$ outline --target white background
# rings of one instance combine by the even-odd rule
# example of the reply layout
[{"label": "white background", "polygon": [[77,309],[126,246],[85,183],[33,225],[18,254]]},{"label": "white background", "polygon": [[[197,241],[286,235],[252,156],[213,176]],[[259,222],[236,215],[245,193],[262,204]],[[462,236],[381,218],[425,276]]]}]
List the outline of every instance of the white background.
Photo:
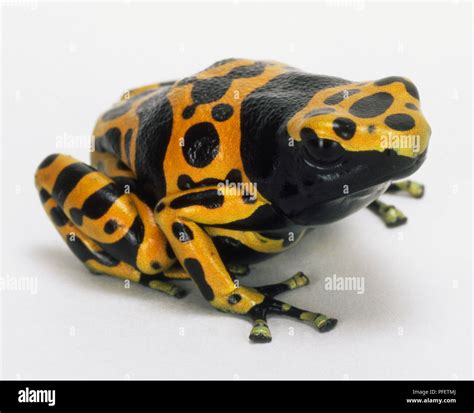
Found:
[{"label": "white background", "polygon": [[[347,2],[311,4],[283,3],[174,3],[50,4],[16,1],[3,6],[2,31],[2,227],[3,279],[16,280],[27,277],[37,281],[37,293],[8,289],[2,293],[2,377],[6,379],[184,379],[466,379],[472,377],[471,202],[472,135],[471,56],[471,5],[455,2],[418,5]],[[246,320],[216,312],[203,300],[192,282],[181,282],[192,294],[180,301],[135,284],[126,290],[120,280],[91,276],[66,247],[43,212],[33,184],[34,168],[51,152],[65,152],[87,162],[87,147],[58,147],[59,137],[90,135],[97,116],[129,88],[153,82],[186,77],[227,56],[279,60],[308,71],[362,81],[396,75],[411,77],[420,91],[423,110],[433,130],[428,160],[415,177],[428,186],[424,200],[388,195],[384,198],[398,207],[410,218],[406,227],[388,230],[376,216],[365,210],[338,223],[318,229],[292,251],[253,267],[253,273],[243,283],[256,286],[282,280],[300,269],[310,276],[312,285],[283,296],[288,302],[339,318],[339,325],[331,333],[319,334],[306,325],[286,318],[270,318],[273,342],[266,345],[251,345],[247,338],[252,325]],[[365,294],[324,290],[324,278],[332,275],[365,277]]]}]

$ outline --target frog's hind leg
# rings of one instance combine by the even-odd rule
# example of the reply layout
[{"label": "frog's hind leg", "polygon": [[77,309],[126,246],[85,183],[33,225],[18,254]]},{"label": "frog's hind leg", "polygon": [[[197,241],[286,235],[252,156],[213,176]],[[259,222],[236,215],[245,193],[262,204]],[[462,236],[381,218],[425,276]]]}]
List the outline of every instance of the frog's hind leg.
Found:
[{"label": "frog's hind leg", "polygon": [[110,275],[134,281],[177,297],[184,297],[184,290],[167,282],[162,271],[172,265],[174,261],[167,246],[166,240],[154,222],[152,211],[134,193],[126,194],[108,177],[95,169],[68,156],[62,155],[51,155],[44,160],[38,169],[35,178],[44,208],[62,237],[73,252],[92,273]]},{"label": "frog's hind leg", "polygon": [[[407,218],[404,213],[394,206],[386,204],[379,200],[375,200],[367,207],[382,219],[386,226],[390,228],[397,227],[406,223],[407,222]],[[387,193],[405,193],[414,198],[418,199],[424,196],[424,185],[415,181],[407,180],[391,183],[387,190]]]}]

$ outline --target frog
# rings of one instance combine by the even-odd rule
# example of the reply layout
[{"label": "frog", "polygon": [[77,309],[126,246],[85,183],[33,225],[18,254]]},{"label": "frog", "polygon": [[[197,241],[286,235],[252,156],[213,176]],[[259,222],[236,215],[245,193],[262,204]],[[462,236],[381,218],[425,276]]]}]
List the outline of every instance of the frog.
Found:
[{"label": "frog", "polygon": [[276,298],[280,294],[309,285],[309,278],[301,271],[283,281],[261,286],[249,286],[239,281],[250,273],[250,266],[291,249],[317,227],[338,221],[366,207],[379,216],[389,228],[405,224],[407,218],[401,211],[379,199],[386,191],[419,198],[424,195],[424,184],[405,179],[419,169],[426,158],[431,129],[421,111],[419,92],[411,80],[400,76],[384,77],[374,81],[351,81],[337,77],[312,74],[280,62],[232,58],[219,61],[194,75],[178,80],[151,84],[126,91],[116,103],[99,117],[93,131],[93,145],[89,165],[65,154],[50,154],[40,164],[35,174],[35,183],[44,209],[68,247],[91,273],[108,275],[135,282],[173,297],[182,298],[188,293],[178,280],[193,280],[206,302],[219,311],[245,317],[252,323],[249,340],[258,344],[273,340],[266,316],[285,316],[304,322],[320,332],[331,331],[338,320],[318,311],[302,309]]}]

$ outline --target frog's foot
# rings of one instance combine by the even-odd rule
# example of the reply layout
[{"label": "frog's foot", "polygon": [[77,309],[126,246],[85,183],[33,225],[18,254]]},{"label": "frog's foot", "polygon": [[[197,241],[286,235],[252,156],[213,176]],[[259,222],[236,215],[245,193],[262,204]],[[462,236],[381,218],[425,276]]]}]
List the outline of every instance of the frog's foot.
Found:
[{"label": "frog's foot", "polygon": [[409,180],[403,180],[405,181],[400,181],[392,183],[388,188],[386,192],[393,193],[400,193],[400,192],[409,194],[412,198],[419,198],[423,197],[425,190],[424,185],[418,182]]},{"label": "frog's foot", "polygon": [[371,202],[368,208],[381,218],[385,222],[386,226],[390,228],[397,227],[406,223],[407,222],[407,218],[402,212],[392,205],[388,205],[378,200]]},{"label": "frog's foot", "polygon": [[229,273],[235,277],[241,277],[246,276],[250,273],[250,269],[248,265],[244,264],[237,264],[233,263],[231,264],[227,264],[226,267]]},{"label": "frog's foot", "polygon": [[254,288],[265,296],[264,301],[252,308],[249,312],[254,324],[250,333],[249,339],[254,342],[259,343],[270,342],[272,338],[270,330],[267,323],[267,314],[273,314],[284,315],[309,323],[320,332],[324,332],[329,331],[335,327],[337,323],[336,319],[330,318],[322,314],[303,310],[281,301],[274,299],[276,295],[308,285],[309,281],[308,277],[301,272],[299,272],[285,281],[280,283]]},{"label": "frog's foot", "polygon": [[179,299],[185,297],[188,293],[185,289],[170,282],[166,281],[167,277],[161,274],[151,275],[141,274],[139,282],[141,284],[152,289],[162,292],[168,295]]}]

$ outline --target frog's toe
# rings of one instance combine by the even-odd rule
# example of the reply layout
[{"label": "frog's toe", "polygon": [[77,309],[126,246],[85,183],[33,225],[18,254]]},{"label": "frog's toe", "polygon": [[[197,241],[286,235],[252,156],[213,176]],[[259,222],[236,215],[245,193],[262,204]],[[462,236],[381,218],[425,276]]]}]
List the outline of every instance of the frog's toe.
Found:
[{"label": "frog's toe", "polygon": [[422,184],[417,182],[411,181],[411,184],[408,190],[411,196],[418,199],[423,197],[425,192],[425,186]]},{"label": "frog's toe", "polygon": [[229,273],[230,273],[234,276],[238,277],[247,276],[250,272],[250,268],[248,265],[244,264],[229,264],[226,266]]},{"label": "frog's toe", "polygon": [[140,279],[140,283],[148,287],[162,292],[166,294],[179,299],[185,297],[188,292],[181,287],[172,283],[159,280],[155,279],[154,280]]},{"label": "frog's toe", "polygon": [[392,183],[387,190],[387,192],[398,193],[402,192],[407,194],[414,198],[422,198],[424,194],[425,190],[425,186],[417,181],[407,180],[403,180],[405,181],[400,181]]},{"label": "frog's toe", "polygon": [[395,207],[393,206],[389,206],[386,211],[383,212],[383,216],[382,217],[387,227],[392,228],[400,226],[406,223],[407,221],[407,217],[399,210]]},{"label": "frog's toe", "polygon": [[316,324],[315,322],[315,326],[318,331],[322,333],[330,331],[336,327],[338,320],[333,318],[328,318],[324,316],[322,317],[325,317],[325,320]]},{"label": "frog's toe", "polygon": [[386,204],[378,200],[375,200],[367,207],[382,219],[386,225],[386,226],[390,228],[397,227],[406,223],[408,218],[399,210],[395,206]]},{"label": "frog's toe", "polygon": [[266,320],[259,319],[254,320],[254,325],[250,333],[249,338],[252,342],[259,343],[266,343],[271,342],[272,338],[270,330],[267,324]]},{"label": "frog's toe", "polygon": [[288,279],[280,283],[273,284],[259,287],[255,287],[258,291],[266,295],[273,297],[284,292],[296,289],[308,285],[310,281],[308,277],[302,272],[299,272],[294,275]]}]

